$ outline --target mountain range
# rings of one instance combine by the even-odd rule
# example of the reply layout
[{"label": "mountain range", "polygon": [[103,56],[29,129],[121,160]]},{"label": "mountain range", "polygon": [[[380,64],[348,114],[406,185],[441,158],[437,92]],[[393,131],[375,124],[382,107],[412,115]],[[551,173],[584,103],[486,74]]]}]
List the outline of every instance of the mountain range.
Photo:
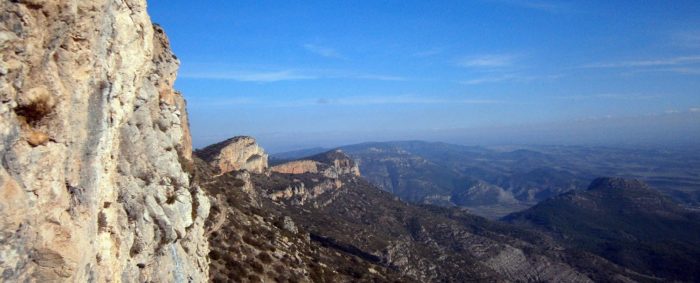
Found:
[{"label": "mountain range", "polygon": [[[691,149],[635,149],[604,147],[564,146],[511,146],[489,147],[465,146],[433,142],[411,141],[366,143],[339,147],[358,163],[363,176],[381,189],[392,193],[409,202],[464,207],[479,215],[494,219],[525,209],[545,199],[572,190],[583,190],[596,178],[602,176],[615,176],[642,180],[687,206],[698,207],[700,196],[700,153]],[[325,150],[318,148],[271,155],[272,164]]]},{"label": "mountain range", "polygon": [[441,143],[409,142],[369,143],[327,150],[312,150],[270,157],[253,137],[233,137],[198,150],[193,150],[185,97],[173,88],[179,63],[162,28],[150,21],[145,0],[45,1],[0,1],[0,250],[0,282],[532,282],[662,282],[699,280],[698,151],[691,149],[625,149],[574,147],[467,147]]},{"label": "mountain range", "polygon": [[[686,256],[673,257],[685,251],[682,245],[665,247],[665,255],[676,260],[658,263],[653,253],[645,253],[634,262],[622,261],[596,249],[575,245],[574,236],[563,236],[555,232],[562,223],[576,223],[577,219],[542,227],[522,219],[532,219],[521,215],[539,209],[539,204],[524,212],[508,215],[500,221],[489,220],[473,214],[467,209],[456,206],[441,206],[409,202],[379,188],[363,178],[367,171],[360,166],[359,176],[354,160],[341,149],[283,162],[273,158],[269,170],[262,173],[251,173],[247,171],[233,171],[219,175],[202,173],[204,188],[218,200],[213,213],[216,220],[222,207],[229,211],[230,218],[214,226],[221,230],[209,241],[214,254],[212,272],[220,279],[246,280],[240,274],[266,279],[295,278],[301,281],[308,279],[300,273],[280,267],[275,271],[251,272],[262,252],[277,251],[272,262],[297,256],[296,269],[313,268],[313,281],[417,281],[421,282],[506,281],[552,281],[556,282],[625,281],[655,282],[673,279],[693,281],[692,272],[666,272],[664,268],[694,264],[694,260]],[[613,178],[604,178],[593,181],[588,192],[600,187],[632,192],[612,201],[601,198],[592,200],[593,206],[607,214],[617,204],[634,203],[638,209],[652,209],[658,204],[642,201],[659,196],[663,197],[661,208],[673,207],[676,214],[689,216],[683,227],[669,221],[666,227],[676,227],[677,232],[694,227],[699,223],[691,210],[638,181]],[[630,211],[603,227],[612,233],[627,226],[616,226],[615,222],[645,226],[636,220],[636,211]],[[572,230],[572,235],[583,237],[586,244],[607,239],[607,234]],[[237,256],[228,259],[228,266],[247,258],[254,261],[237,267],[235,272],[230,271],[221,254],[231,253],[231,245]],[[263,247],[249,247],[245,233],[265,236]],[[576,215],[563,205],[542,213],[546,215]],[[584,192],[578,189],[551,197],[541,205],[565,196]],[[631,245],[635,240],[625,242],[625,238],[610,238],[608,244]],[[690,245],[695,236],[692,232],[680,242]],[[656,215],[646,218],[664,224],[666,218]],[[215,172],[211,167],[203,166],[197,170]],[[296,240],[295,245],[280,244]]]}]

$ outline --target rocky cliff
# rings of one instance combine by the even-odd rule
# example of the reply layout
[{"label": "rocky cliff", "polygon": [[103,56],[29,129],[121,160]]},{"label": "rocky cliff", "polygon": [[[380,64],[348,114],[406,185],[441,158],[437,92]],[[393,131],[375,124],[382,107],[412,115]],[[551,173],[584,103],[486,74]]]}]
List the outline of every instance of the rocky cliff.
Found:
[{"label": "rocky cliff", "polygon": [[[359,177],[360,173],[357,164],[347,155],[340,150],[334,150],[319,154],[300,160],[291,161],[271,167],[270,171],[279,175],[269,174],[265,177],[273,181],[271,183],[285,183],[288,185],[282,189],[278,187],[267,186],[265,195],[274,201],[285,201],[301,205],[305,204],[309,200],[313,200],[322,195],[328,195],[332,196],[338,194],[343,186],[343,178]],[[333,196],[321,202],[312,201],[316,207],[326,205],[333,200]],[[280,175],[284,176],[282,179],[286,178],[291,179],[291,182],[279,181]]]},{"label": "rocky cliff", "polygon": [[[242,171],[217,174],[215,168],[195,157],[198,178],[203,180],[202,185],[213,197],[211,216],[208,220],[207,231],[211,249],[210,279],[214,282],[411,282],[410,278],[403,278],[396,271],[350,253],[337,251],[333,246],[323,245],[312,239],[308,232],[298,227],[290,217],[265,207],[270,204],[270,197],[260,188],[254,186],[251,180],[258,180],[269,183],[272,188],[277,181],[279,186],[286,186],[290,180],[275,178],[282,174],[272,173],[270,177],[263,174],[252,174]],[[285,174],[286,177],[298,177],[298,175]]]},{"label": "rocky cliff", "polygon": [[[403,202],[394,196],[380,190],[354,174],[344,174],[335,179],[320,173],[286,174],[273,172],[268,176],[260,174],[252,176],[253,187],[262,194],[262,210],[290,218],[300,230],[308,231],[312,244],[332,248],[339,254],[348,254],[376,266],[395,271],[408,278],[405,282],[462,282],[466,281],[487,282],[535,281],[558,282],[591,282],[591,278],[562,260],[564,255],[556,244],[529,234],[525,231],[504,227],[472,215],[462,210],[414,205]],[[372,274],[366,270],[359,274]],[[335,167],[332,163],[327,166]]]},{"label": "rocky cliff", "polygon": [[360,176],[359,166],[346,154],[340,150],[333,150],[309,157],[306,159],[291,161],[276,165],[270,168],[270,171],[285,174],[294,174],[319,173],[329,178],[338,178],[343,175],[348,174],[355,176]]},{"label": "rocky cliff", "polygon": [[311,160],[298,160],[296,161],[292,161],[274,166],[270,168],[271,171],[284,174],[295,174],[314,173],[318,173],[318,162]]},{"label": "rocky cliff", "polygon": [[191,159],[191,148],[183,97],[172,89],[179,62],[171,52],[164,31],[151,23],[143,0],[101,0],[89,1],[67,0],[39,1],[0,1],[0,267],[1,281],[55,281],[88,282],[96,281],[165,282],[206,281],[208,273],[208,244],[203,235],[203,223],[208,213],[209,201],[200,189],[191,183],[187,169]]},{"label": "rocky cliff", "polygon": [[[334,150],[275,166],[261,174],[240,170],[223,173],[213,164],[195,158],[197,177],[215,200],[207,227],[211,249],[211,279],[215,282],[268,282],[461,282],[465,281],[488,282],[594,282],[601,281],[625,282],[649,278],[626,270],[594,254],[568,249],[544,234],[475,216],[463,209],[409,204],[377,188],[359,176],[356,163],[343,152]],[[489,188],[482,186],[486,196],[490,196]],[[217,150],[209,153],[221,156]]]},{"label": "rocky cliff", "polygon": [[219,174],[223,174],[229,172],[239,170],[246,170],[255,173],[262,173],[268,168],[268,156],[260,146],[256,142],[254,138],[246,136],[237,136],[197,151],[197,155],[218,170]]}]

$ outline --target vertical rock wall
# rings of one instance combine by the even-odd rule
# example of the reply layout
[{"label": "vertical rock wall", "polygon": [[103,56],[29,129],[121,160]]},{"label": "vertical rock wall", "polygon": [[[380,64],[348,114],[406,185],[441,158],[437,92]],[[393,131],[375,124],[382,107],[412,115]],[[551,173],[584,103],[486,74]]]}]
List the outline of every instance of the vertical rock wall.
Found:
[{"label": "vertical rock wall", "polygon": [[2,0],[0,7],[0,281],[23,281],[30,278],[40,282],[53,281],[88,282],[92,281],[165,282],[208,281],[208,246],[203,234],[203,222],[209,211],[209,200],[198,187],[191,184],[187,170],[191,157],[191,146],[183,98],[171,88],[179,65],[161,28],[153,26],[147,14],[145,0],[32,0],[16,1]]},{"label": "vertical rock wall", "polygon": [[263,148],[259,146],[254,138],[247,136],[237,136],[215,144],[206,147],[196,152],[197,156],[201,158],[217,170],[219,174],[224,174],[228,172],[239,170],[245,170],[259,174],[264,172],[268,167],[268,155]]}]

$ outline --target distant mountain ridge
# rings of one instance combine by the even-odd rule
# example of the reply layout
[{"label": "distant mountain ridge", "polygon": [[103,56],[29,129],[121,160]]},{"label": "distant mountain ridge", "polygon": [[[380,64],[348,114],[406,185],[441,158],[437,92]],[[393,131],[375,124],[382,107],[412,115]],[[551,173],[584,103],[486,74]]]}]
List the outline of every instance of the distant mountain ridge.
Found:
[{"label": "distant mountain ridge", "polygon": [[[512,230],[497,222],[490,222],[459,209],[445,210],[434,207],[422,207],[406,203],[386,192],[381,191],[347,168],[354,168],[354,163],[343,151],[334,150],[276,165],[270,168],[271,172],[264,174],[251,174],[249,182],[243,177],[236,177],[244,187],[251,186],[252,199],[259,199],[261,212],[271,213],[276,218],[289,217],[299,227],[298,231],[307,231],[312,247],[317,246],[357,257],[359,266],[376,265],[375,270],[389,269],[406,276],[408,282],[461,281],[511,281],[516,279],[579,282],[590,282],[589,276],[597,278],[595,274],[583,274],[571,266],[556,253],[543,247],[557,244],[519,230]],[[346,273],[359,281],[370,280],[367,270],[354,268],[355,272]],[[319,162],[313,167],[306,167],[298,169],[318,168],[314,170],[291,170],[288,165],[299,166],[308,161]],[[215,178],[216,182],[221,182],[236,175],[232,172]],[[330,174],[319,168],[343,168],[338,174]],[[606,268],[604,263],[591,266],[598,271]],[[212,188],[211,192],[224,192],[226,187]],[[212,248],[221,246],[217,239],[213,239]],[[626,272],[620,271],[619,276],[627,276]],[[343,276],[333,279],[344,281]],[[233,207],[241,204],[229,202]],[[522,236],[510,236],[520,232]]]},{"label": "distant mountain ridge", "polygon": [[[529,207],[545,199],[575,189],[585,189],[591,181],[600,176],[621,176],[645,180],[661,191],[690,206],[700,206],[700,177],[692,172],[700,170],[700,154],[689,151],[656,150],[650,149],[621,149],[605,147],[561,146],[532,146],[486,147],[456,145],[438,142],[406,141],[391,142],[372,142],[338,147],[357,161],[364,177],[375,185],[409,202],[465,207],[480,215],[494,219]],[[324,149],[318,148],[274,155],[270,158],[278,163],[287,160],[301,158],[300,154],[315,154]]]},{"label": "distant mountain ridge", "polygon": [[700,213],[687,209],[640,181],[618,178],[598,178],[592,182],[587,190],[574,191],[563,194],[544,201],[527,210],[506,216],[504,221],[543,231],[559,239],[571,248],[591,252],[630,269],[668,280],[696,281],[700,279]]}]

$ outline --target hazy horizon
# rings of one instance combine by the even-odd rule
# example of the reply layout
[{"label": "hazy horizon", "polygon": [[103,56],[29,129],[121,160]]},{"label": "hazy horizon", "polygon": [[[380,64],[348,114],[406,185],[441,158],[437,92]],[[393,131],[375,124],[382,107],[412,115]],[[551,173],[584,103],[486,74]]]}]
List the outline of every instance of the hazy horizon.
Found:
[{"label": "hazy horizon", "polygon": [[360,142],[413,139],[474,145],[519,144],[658,145],[695,145],[700,138],[700,17],[699,1],[654,1],[640,5],[621,2],[486,0],[429,2],[326,1],[308,4],[266,1],[222,2],[150,1],[149,11],[155,22],[165,26],[181,66],[175,88],[183,92],[188,102],[194,147],[202,147],[236,135],[253,135],[268,151],[277,152],[317,146],[331,147]]}]

